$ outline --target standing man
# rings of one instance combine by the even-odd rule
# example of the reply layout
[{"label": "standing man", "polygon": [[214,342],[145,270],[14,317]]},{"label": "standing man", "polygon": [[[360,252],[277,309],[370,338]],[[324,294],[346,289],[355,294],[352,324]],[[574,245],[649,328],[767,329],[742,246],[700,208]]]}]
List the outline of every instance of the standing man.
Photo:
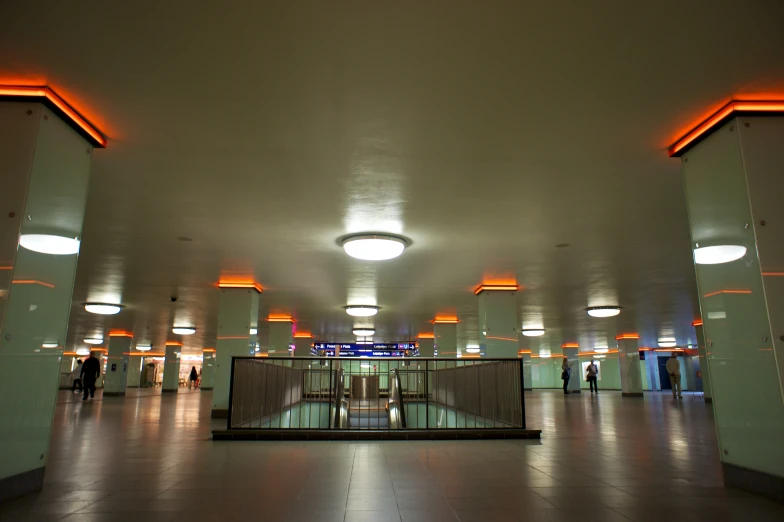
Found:
[{"label": "standing man", "polygon": [[677,398],[682,398],[681,381],[680,364],[677,358],[677,354],[673,352],[670,359],[666,362],[666,369],[669,375],[674,399],[676,398],[676,386],[677,388]]},{"label": "standing man", "polygon": [[564,394],[569,394],[568,387],[570,379],[571,373],[571,368],[569,364],[568,359],[564,356],[562,364],[562,372],[561,377],[564,383],[563,388]]},{"label": "standing man", "polygon": [[76,365],[72,371],[72,386],[71,390],[74,394],[77,387],[78,387],[80,394],[83,390],[81,378],[82,362],[80,359],[76,361]]},{"label": "standing man", "polygon": [[586,368],[586,379],[589,383],[591,393],[594,393],[594,390],[598,395],[598,384],[597,380],[598,372],[598,368],[592,359],[590,363]]},{"label": "standing man", "polygon": [[83,401],[87,401],[89,391],[90,398],[94,398],[95,388],[95,384],[100,374],[100,363],[96,357],[91,353],[89,358],[82,364],[81,371],[81,377],[84,390]]}]

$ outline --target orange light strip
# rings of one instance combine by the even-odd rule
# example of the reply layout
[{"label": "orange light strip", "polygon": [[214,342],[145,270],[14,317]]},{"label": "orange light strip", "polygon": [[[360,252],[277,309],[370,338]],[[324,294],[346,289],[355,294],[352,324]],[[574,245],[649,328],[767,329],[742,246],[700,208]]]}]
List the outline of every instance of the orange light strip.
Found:
[{"label": "orange light strip", "polygon": [[424,333],[419,333],[417,337],[417,338],[422,339],[434,339],[435,337],[434,333],[430,333],[426,332]]},{"label": "orange light strip", "polygon": [[149,352],[151,351],[144,352],[140,352],[136,351],[138,352],[124,352],[123,355],[126,355],[138,357],[151,357],[149,356],[158,357],[165,357],[165,353],[161,352]]},{"label": "orange light strip", "polygon": [[728,289],[716,291],[704,295],[705,298],[714,296],[722,294],[750,294],[753,292],[750,290],[742,289],[738,290]]},{"label": "orange light strip", "polygon": [[634,339],[639,339],[639,334],[635,333],[624,333],[617,335],[615,339],[617,340]]},{"label": "orange light strip", "polygon": [[203,352],[216,352],[216,349],[214,348],[205,348],[204,347]]},{"label": "orange light strip", "polygon": [[484,291],[516,291],[520,289],[520,286],[516,284],[482,284],[477,287],[474,291],[475,295],[477,295]]},{"label": "orange light strip", "polygon": [[[784,277],[784,272],[762,272],[762,275],[768,277]],[[4,267],[0,267],[1,270]]]},{"label": "orange light strip", "polygon": [[457,316],[437,315],[432,321],[431,319],[431,324],[458,324],[459,320]]},{"label": "orange light strip", "polygon": [[24,87],[0,86],[0,98],[5,97],[18,97],[43,98],[55,106],[57,110],[65,116],[74,124],[87,134],[98,147],[105,148],[107,143],[106,139],[63,100],[47,87]]},{"label": "orange light strip", "polygon": [[533,352],[530,350],[520,350],[519,349],[518,354],[529,354]]},{"label": "orange light strip", "polygon": [[696,326],[695,327],[699,326],[703,326],[703,321],[702,319],[698,319],[698,320],[693,321],[692,326]]},{"label": "orange light strip", "polygon": [[743,113],[780,113],[784,112],[784,102],[768,101],[731,101],[708,119],[701,123],[670,147],[668,151],[670,157],[677,156],[683,153],[686,148],[700,138],[711,132],[715,127],[726,119],[732,116]]},{"label": "orange light strip", "polygon": [[180,342],[174,341],[167,341],[166,343],[165,341],[165,346],[182,346],[184,345]]},{"label": "orange light strip", "polygon": [[562,344],[561,348],[579,348],[579,344],[577,343],[564,343],[566,344]]},{"label": "orange light strip", "polygon": [[12,280],[13,285],[14,284],[35,284],[50,288],[55,288],[54,284],[44,282],[36,280]]},{"label": "orange light strip", "polygon": [[620,350],[609,350],[605,352],[598,352],[594,351],[590,352],[582,352],[578,353],[578,357],[585,356],[594,356],[601,355],[614,354],[618,354]]},{"label": "orange light strip", "polygon": [[220,288],[237,288],[254,289],[261,293],[263,292],[263,288],[259,284],[252,281],[219,281],[216,285]]},{"label": "orange light strip", "polygon": [[673,347],[675,348],[661,348],[653,349],[654,352],[684,352],[685,350],[681,348],[677,348]]},{"label": "orange light strip", "polygon": [[113,330],[108,333],[109,337],[124,337],[133,338],[133,333],[123,330]]},{"label": "orange light strip", "polygon": [[304,332],[296,332],[293,337],[296,338],[313,338],[312,334],[310,332],[306,332],[302,331]]},{"label": "orange light strip", "polygon": [[294,318],[290,316],[284,315],[269,315],[267,319],[268,322],[287,322],[294,323],[296,322]]},{"label": "orange light strip", "polygon": [[13,268],[13,266],[0,266],[0,270],[12,270]]},{"label": "orange light strip", "polygon": [[77,352],[63,352],[63,356],[77,356],[79,355],[75,353]]},{"label": "orange light strip", "polygon": [[494,336],[486,336],[487,339],[491,339],[500,340],[511,341],[516,342],[519,340],[515,338],[502,337]]}]

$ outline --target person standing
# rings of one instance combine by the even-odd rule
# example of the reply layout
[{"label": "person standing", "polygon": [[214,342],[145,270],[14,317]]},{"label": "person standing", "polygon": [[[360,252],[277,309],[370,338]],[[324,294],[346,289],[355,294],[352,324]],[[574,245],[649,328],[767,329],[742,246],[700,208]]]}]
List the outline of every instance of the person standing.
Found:
[{"label": "person standing", "polygon": [[564,355],[562,366],[562,372],[561,377],[564,383],[563,388],[564,394],[569,394],[568,387],[572,370],[567,358]]},{"label": "person standing", "polygon": [[197,383],[198,377],[199,377],[196,369],[194,365],[190,371],[189,380],[189,389],[193,389],[197,388]]},{"label": "person standing", "polygon": [[89,391],[90,398],[94,397],[96,381],[100,375],[101,368],[100,367],[100,363],[93,353],[91,353],[89,358],[81,365],[81,378],[83,386],[83,401],[87,401]]},{"label": "person standing", "polygon": [[72,377],[72,387],[71,389],[72,393],[75,393],[77,386],[80,393],[84,390],[83,389],[81,377],[82,361],[78,359],[74,368],[71,373]]},{"label": "person standing", "polygon": [[589,384],[591,393],[596,392],[598,395],[598,384],[597,380],[598,372],[598,368],[593,359],[590,363],[586,368],[586,379]]},{"label": "person standing", "polygon": [[[673,352],[667,361],[666,366],[666,371],[668,372],[672,389],[673,399],[682,398],[680,364],[677,358],[677,354]],[[677,388],[677,397],[676,394],[676,386]]]}]

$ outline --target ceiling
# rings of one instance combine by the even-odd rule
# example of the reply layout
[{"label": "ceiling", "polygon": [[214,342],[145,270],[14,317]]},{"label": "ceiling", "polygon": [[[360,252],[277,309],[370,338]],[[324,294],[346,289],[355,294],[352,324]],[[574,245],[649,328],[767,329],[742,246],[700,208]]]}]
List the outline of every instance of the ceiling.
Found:
[{"label": "ceiling", "polygon": [[[220,3],[204,0],[187,3],[144,1],[131,2],[12,2],[0,20],[0,83],[47,85],[77,108],[109,138],[108,148],[95,152],[67,346],[80,347],[83,337],[121,327],[162,346],[174,322],[195,324],[197,335],[182,338],[187,352],[215,345],[218,293],[214,283],[223,275],[249,275],[262,285],[260,318],[271,312],[293,314],[299,328],[325,340],[350,341],[353,321],[341,307],[367,301],[383,308],[373,321],[377,340],[402,341],[432,329],[429,320],[442,311],[459,314],[458,345],[478,341],[476,285],[489,280],[514,279],[524,287],[517,295],[521,325],[546,327],[542,347],[577,341],[587,351],[623,330],[640,332],[642,345],[654,345],[658,336],[675,336],[682,345],[695,340],[691,321],[699,315],[679,161],[667,157],[666,148],[689,126],[734,96],[764,98],[784,91],[784,2],[755,0],[555,2],[547,1],[260,2],[251,0]],[[371,264],[348,258],[335,241],[344,234],[363,231],[400,232],[413,242],[401,258]],[[127,307],[119,316],[105,318],[84,313],[81,302],[119,299]],[[619,318],[600,320],[587,317],[585,306],[621,304]],[[261,343],[265,343],[266,323],[260,323]]]}]

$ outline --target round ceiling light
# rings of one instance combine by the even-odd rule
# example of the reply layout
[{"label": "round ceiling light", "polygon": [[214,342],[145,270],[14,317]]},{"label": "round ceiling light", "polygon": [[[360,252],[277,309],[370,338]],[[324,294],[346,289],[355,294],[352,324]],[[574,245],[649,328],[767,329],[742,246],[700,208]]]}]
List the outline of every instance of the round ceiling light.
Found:
[{"label": "round ceiling light", "polygon": [[21,234],[19,244],[25,249],[40,253],[56,255],[72,255],[79,253],[80,242],[78,239],[54,235],[44,234]]},{"label": "round ceiling light", "polygon": [[609,348],[607,347],[598,347],[593,350],[597,353],[607,353],[609,350]]},{"label": "round ceiling light", "polygon": [[466,346],[466,350],[464,350],[468,353],[479,353],[480,351],[480,346],[475,344],[471,344]]},{"label": "round ceiling light", "polygon": [[103,338],[93,337],[95,338],[85,338],[84,341],[86,344],[90,344],[95,345],[103,343]]},{"label": "round ceiling light", "polygon": [[345,311],[351,316],[364,317],[373,316],[377,314],[380,308],[378,306],[364,305],[350,305],[345,307]]},{"label": "round ceiling light", "polygon": [[522,332],[523,335],[529,337],[534,337],[541,336],[545,334],[545,330],[543,329],[523,329]]},{"label": "round ceiling light", "polygon": [[366,337],[373,336],[375,332],[375,330],[374,329],[366,328],[358,328],[353,330],[353,334],[358,337]]},{"label": "round ceiling light", "polygon": [[182,326],[178,327],[176,326],[172,328],[172,332],[177,335],[190,335],[195,334],[196,330],[194,327],[188,327]]},{"label": "round ceiling light", "polygon": [[540,352],[539,357],[542,358],[551,358],[552,356],[553,355],[549,352]]},{"label": "round ceiling light", "polygon": [[122,310],[123,306],[121,305],[105,303],[85,303],[84,307],[87,312],[95,314],[104,315],[113,315],[117,314]]},{"label": "round ceiling light", "polygon": [[249,335],[257,335],[258,333],[258,329],[253,327],[252,326],[249,330]]},{"label": "round ceiling light", "polygon": [[600,318],[611,317],[619,315],[622,307],[616,306],[601,306],[599,307],[590,307],[586,309],[587,312],[590,316]]},{"label": "round ceiling light", "polygon": [[365,234],[346,237],[340,243],[348,255],[357,259],[371,261],[387,260],[400,256],[403,252],[407,245],[407,241],[401,237],[397,236],[381,234]]},{"label": "round ceiling light", "polygon": [[741,259],[746,253],[747,247],[738,245],[718,245],[714,246],[699,247],[694,249],[694,260],[696,264],[701,264],[705,265],[726,263]]},{"label": "round ceiling light", "polygon": [[135,348],[139,351],[149,351],[152,349],[152,345],[147,343],[142,343],[144,344],[137,344]]},{"label": "round ceiling light", "polygon": [[89,348],[83,347],[75,349],[75,353],[79,356],[85,356],[90,355],[91,352],[90,352]]},{"label": "round ceiling light", "polygon": [[665,337],[667,338],[660,338],[658,341],[658,346],[664,348],[671,348],[676,346],[678,341],[674,338],[670,337]]},{"label": "round ceiling light", "polygon": [[45,342],[42,344],[42,348],[58,348],[59,346],[59,344],[55,342]]}]

